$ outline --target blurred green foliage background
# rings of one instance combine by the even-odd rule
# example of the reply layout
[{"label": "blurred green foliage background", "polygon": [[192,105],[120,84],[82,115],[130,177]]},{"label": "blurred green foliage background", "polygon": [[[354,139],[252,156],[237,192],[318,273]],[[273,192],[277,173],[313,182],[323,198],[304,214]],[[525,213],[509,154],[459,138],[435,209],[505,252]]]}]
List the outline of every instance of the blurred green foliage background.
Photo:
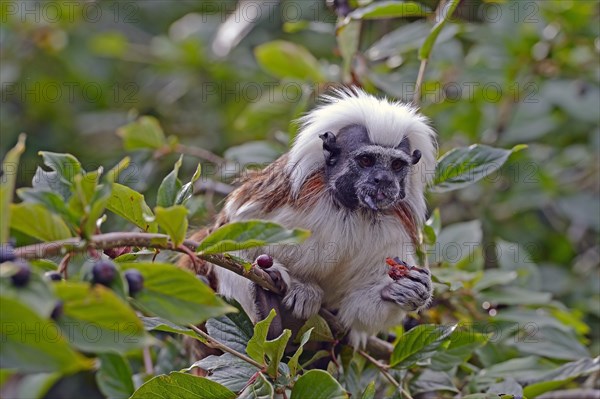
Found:
[{"label": "blurred green foliage background", "polygon": [[[13,146],[20,131],[29,135],[18,183],[28,185],[39,162],[37,151],[71,152],[79,158],[87,171],[99,165],[111,166],[125,155],[115,129],[142,115],[155,115],[167,133],[177,136],[182,144],[204,148],[242,165],[270,162],[286,151],[296,127],[289,122],[314,105],[317,97],[332,84],[358,83],[371,92],[411,101],[419,66],[417,51],[432,24],[420,18],[362,20],[336,32],[337,13],[322,0],[240,1],[149,1],[46,2],[4,1],[0,3],[1,106],[0,111],[1,153]],[[506,148],[525,143],[528,148],[513,155],[505,166],[479,183],[464,190],[429,195],[430,209],[439,208],[444,229],[429,256],[432,264],[443,264],[437,277],[451,288],[438,294],[438,303],[427,317],[437,322],[472,317],[468,305],[504,323],[535,322],[543,339],[538,345],[513,344],[487,356],[490,364],[510,359],[518,353],[545,356],[550,350],[561,353],[555,358],[567,360],[600,353],[600,243],[599,159],[600,141],[600,40],[599,5],[598,1],[463,1],[435,44],[425,77],[421,107],[439,133],[440,155],[455,147],[479,143]],[[130,182],[136,189],[152,193],[178,157],[174,154],[158,157],[142,152],[135,154]],[[515,278],[500,287],[477,294],[465,305],[459,297],[472,294],[469,273],[493,269],[505,274],[516,270]],[[198,160],[187,156],[180,176],[191,176]],[[454,254],[444,243],[459,243],[460,248],[473,241],[475,249]],[[207,164],[204,179],[230,181],[222,176],[211,175]],[[438,0],[424,0],[419,3],[433,11]],[[349,1],[351,7],[368,5],[368,0]],[[209,200],[218,208],[219,193]]]}]

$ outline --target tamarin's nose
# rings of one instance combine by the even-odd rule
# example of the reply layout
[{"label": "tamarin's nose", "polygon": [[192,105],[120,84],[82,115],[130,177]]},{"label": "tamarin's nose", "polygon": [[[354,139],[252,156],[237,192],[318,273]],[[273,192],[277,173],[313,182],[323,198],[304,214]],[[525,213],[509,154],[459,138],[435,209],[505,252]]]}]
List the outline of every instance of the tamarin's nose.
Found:
[{"label": "tamarin's nose", "polygon": [[376,184],[381,187],[385,187],[389,186],[392,182],[392,180],[388,173],[387,173],[383,171],[378,171],[376,172],[375,172],[372,178],[372,181]]}]

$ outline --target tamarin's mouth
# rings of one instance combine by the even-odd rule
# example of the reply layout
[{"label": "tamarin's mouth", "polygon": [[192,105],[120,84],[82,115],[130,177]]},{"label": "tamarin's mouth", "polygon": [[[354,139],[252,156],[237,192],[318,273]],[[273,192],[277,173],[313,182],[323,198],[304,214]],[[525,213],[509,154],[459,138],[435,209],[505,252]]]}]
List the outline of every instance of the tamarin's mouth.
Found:
[{"label": "tamarin's mouth", "polygon": [[362,195],[362,202],[372,210],[377,211],[388,208],[394,201],[393,200],[394,196],[384,190],[380,189],[375,189],[377,190],[367,192]]}]

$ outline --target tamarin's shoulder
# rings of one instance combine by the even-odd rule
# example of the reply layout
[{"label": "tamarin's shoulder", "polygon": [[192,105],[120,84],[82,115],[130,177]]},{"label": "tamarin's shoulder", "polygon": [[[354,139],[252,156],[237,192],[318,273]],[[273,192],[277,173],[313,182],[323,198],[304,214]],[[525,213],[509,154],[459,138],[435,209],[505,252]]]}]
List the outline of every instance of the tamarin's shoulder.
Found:
[{"label": "tamarin's shoulder", "polygon": [[226,199],[229,209],[236,209],[244,204],[253,203],[258,203],[265,214],[285,206],[300,207],[308,205],[318,198],[318,194],[323,192],[324,186],[324,178],[322,169],[314,172],[305,182],[297,197],[292,196],[290,173],[294,166],[289,164],[289,154],[286,153],[263,169],[245,172],[244,176],[237,181],[238,186]]}]

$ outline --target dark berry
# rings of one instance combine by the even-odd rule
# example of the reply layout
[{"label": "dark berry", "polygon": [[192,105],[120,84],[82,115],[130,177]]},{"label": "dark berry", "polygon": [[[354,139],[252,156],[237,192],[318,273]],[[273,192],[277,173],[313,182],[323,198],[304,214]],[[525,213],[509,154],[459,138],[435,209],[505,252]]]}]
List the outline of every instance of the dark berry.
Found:
[{"label": "dark berry", "polygon": [[55,271],[49,271],[44,274],[44,275],[46,278],[52,281],[61,281],[62,279],[62,275],[59,273]]},{"label": "dark berry", "polygon": [[14,247],[10,244],[3,244],[1,245],[0,246],[0,263],[2,263],[8,261],[13,261],[16,259]]},{"label": "dark berry", "polygon": [[107,286],[111,284],[117,274],[117,270],[113,262],[106,260],[100,260],[92,267],[93,282]]},{"label": "dark berry", "polygon": [[11,279],[14,286],[18,287],[22,287],[26,286],[30,279],[31,274],[31,270],[29,264],[23,261],[16,263],[18,269],[17,269],[16,273],[11,276]]},{"label": "dark berry", "polygon": [[272,257],[266,254],[262,254],[256,258],[256,264],[260,267],[264,269],[267,269],[273,266],[273,261]]},{"label": "dark berry", "polygon": [[134,269],[128,269],[124,274],[128,284],[129,290],[129,294],[132,296],[142,290],[144,286],[144,279],[142,274],[138,270]]},{"label": "dark berry", "polygon": [[64,312],[63,302],[62,301],[58,301],[52,311],[50,317],[52,318],[50,319],[56,320],[62,316]]}]

